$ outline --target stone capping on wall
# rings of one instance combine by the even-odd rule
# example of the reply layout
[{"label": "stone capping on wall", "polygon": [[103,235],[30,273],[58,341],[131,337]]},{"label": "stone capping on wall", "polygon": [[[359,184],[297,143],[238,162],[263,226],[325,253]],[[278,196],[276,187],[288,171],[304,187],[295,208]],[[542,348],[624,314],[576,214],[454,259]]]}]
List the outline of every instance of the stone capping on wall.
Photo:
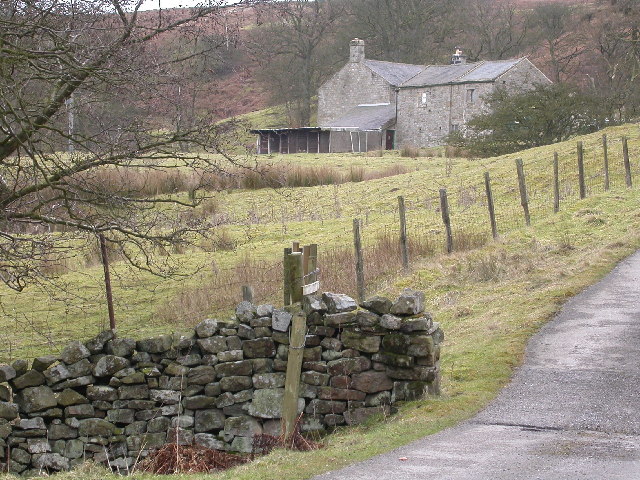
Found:
[{"label": "stone capping on wall", "polygon": [[305,297],[302,304],[279,310],[270,305],[239,304],[231,321],[204,320],[187,334],[174,334],[136,341],[106,331],[85,343],[73,341],[57,356],[41,356],[30,362],[18,359],[10,365],[0,365],[0,446],[7,455],[0,456],[0,471],[27,474],[66,470],[86,460],[107,463],[114,469],[125,472],[153,449],[170,442],[202,445],[210,448],[238,452],[252,452],[253,435],[264,433],[279,435],[292,312],[303,309],[308,322],[298,409],[303,413],[302,432],[323,431],[339,425],[355,425],[375,414],[390,414],[396,402],[439,393],[439,358],[443,332],[424,309],[424,293],[406,289],[395,301],[380,297],[369,298],[358,308],[355,301],[346,295],[331,293]]}]

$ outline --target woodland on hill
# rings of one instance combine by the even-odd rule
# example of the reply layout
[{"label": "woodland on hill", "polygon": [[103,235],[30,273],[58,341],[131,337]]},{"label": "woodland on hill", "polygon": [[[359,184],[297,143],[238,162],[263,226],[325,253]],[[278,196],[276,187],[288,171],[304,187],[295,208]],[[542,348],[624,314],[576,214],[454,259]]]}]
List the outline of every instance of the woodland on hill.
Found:
[{"label": "woodland on hill", "polygon": [[[206,27],[192,48],[201,48],[202,42],[212,48],[190,65],[191,71],[177,74],[168,98],[165,118],[171,118],[170,110],[182,109],[182,119],[206,111],[222,118],[252,111],[268,105],[286,105],[289,126],[311,125],[317,87],[347,61],[349,40],[356,37],[366,40],[366,57],[388,61],[421,64],[446,64],[455,48],[460,46],[470,61],[493,60],[527,56],[556,83],[569,83],[600,99],[609,110],[609,117],[616,120],[634,119],[640,106],[638,75],[640,71],[640,3],[635,0],[594,0],[588,3],[571,0],[542,2],[530,0],[295,0],[283,2],[255,2],[250,6],[229,8],[229,13]],[[172,34],[162,41],[170,47],[163,54],[189,48]]]}]

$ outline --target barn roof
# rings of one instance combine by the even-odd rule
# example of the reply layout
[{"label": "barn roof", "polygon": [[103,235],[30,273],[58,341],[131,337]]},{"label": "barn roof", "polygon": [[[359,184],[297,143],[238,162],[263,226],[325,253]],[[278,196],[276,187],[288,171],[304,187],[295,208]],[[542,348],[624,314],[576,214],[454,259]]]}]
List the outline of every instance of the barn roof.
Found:
[{"label": "barn roof", "polygon": [[388,127],[395,120],[396,110],[395,104],[374,104],[370,105],[359,105],[351,109],[343,116],[329,122],[321,127],[332,129],[356,129],[364,131],[381,130]]},{"label": "barn roof", "polygon": [[417,87],[450,84],[481,82],[489,82],[494,80],[507,71],[523,59],[511,59],[513,60],[489,61],[484,61],[476,63],[448,65],[437,65],[429,66],[413,77],[399,86],[403,87]]},{"label": "barn roof", "polygon": [[373,60],[366,59],[364,63],[370,69],[379,75],[392,85],[394,86],[398,86],[416,75],[427,67],[424,65],[419,65]]}]

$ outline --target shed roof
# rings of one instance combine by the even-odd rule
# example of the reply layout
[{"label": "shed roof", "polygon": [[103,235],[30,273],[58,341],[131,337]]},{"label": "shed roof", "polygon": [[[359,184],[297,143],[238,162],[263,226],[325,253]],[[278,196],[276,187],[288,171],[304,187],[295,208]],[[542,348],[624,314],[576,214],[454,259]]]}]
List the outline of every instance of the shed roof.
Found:
[{"label": "shed roof", "polygon": [[419,65],[373,60],[366,59],[364,63],[370,69],[379,75],[392,85],[394,86],[398,86],[416,75],[427,67],[424,65]]},{"label": "shed roof", "polygon": [[396,111],[395,104],[379,104],[375,105],[359,105],[351,109],[343,116],[329,122],[321,127],[332,129],[356,129],[366,131],[381,130],[391,125],[395,119]]},{"label": "shed roof", "polygon": [[494,80],[524,59],[518,59],[495,61],[485,61],[474,63],[465,64],[447,65],[442,66],[438,65],[428,66],[417,75],[401,84],[401,87],[416,87],[436,85],[465,83],[476,82],[489,82]]}]

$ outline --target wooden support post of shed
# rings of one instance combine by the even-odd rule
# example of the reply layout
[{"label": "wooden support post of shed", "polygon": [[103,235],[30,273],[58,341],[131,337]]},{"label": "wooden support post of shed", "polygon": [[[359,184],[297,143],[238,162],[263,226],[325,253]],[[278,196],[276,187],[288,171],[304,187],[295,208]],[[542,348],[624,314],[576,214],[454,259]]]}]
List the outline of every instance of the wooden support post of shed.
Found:
[{"label": "wooden support post of shed", "polygon": [[299,311],[293,315],[292,322],[285,383],[285,388],[282,409],[282,416],[284,423],[284,434],[285,442],[289,439],[294,431],[298,413],[298,401],[300,381],[305,343],[306,329],[306,317],[303,312]]},{"label": "wooden support post of shed", "polygon": [[526,184],[526,180],[523,165],[522,159],[515,159],[516,164],[521,202],[524,213],[526,226],[530,226],[530,221],[529,204],[527,191]]},{"label": "wooden support post of shed", "polygon": [[625,171],[626,186],[630,188],[632,185],[631,167],[630,163],[628,147],[628,141],[627,137],[622,137],[623,153],[623,159]]},{"label": "wooden support post of shed", "polygon": [[364,301],[365,293],[364,266],[360,227],[360,219],[353,219],[354,248],[355,252],[355,263],[358,299],[360,303]]},{"label": "wooden support post of shed", "polygon": [[404,270],[408,270],[409,266],[408,238],[407,236],[406,209],[404,200],[404,196],[398,196],[399,209],[400,229],[400,243],[402,258],[402,264]]},{"label": "wooden support post of shed", "polygon": [[446,247],[447,253],[451,253],[453,250],[453,244],[452,231],[451,227],[447,193],[446,189],[439,189],[440,203],[442,218],[445,227],[446,241]]},{"label": "wooden support post of shed", "polygon": [[608,157],[608,148],[607,135],[603,133],[602,138],[603,155],[604,171],[604,190],[607,191],[610,189],[609,164]]},{"label": "wooden support post of shed", "polygon": [[586,189],[584,167],[584,162],[583,145],[582,141],[577,141],[577,154],[578,170],[579,190],[580,198],[583,199],[586,197]]},{"label": "wooden support post of shed", "polygon": [[489,172],[485,172],[484,175],[486,193],[487,199],[487,203],[492,234],[493,239],[497,239],[498,235],[494,204],[491,186],[490,181],[490,176]]},{"label": "wooden support post of shed", "polygon": [[554,204],[553,208],[555,214],[559,212],[560,201],[559,180],[559,164],[558,153],[554,151],[553,170],[553,186]]}]

